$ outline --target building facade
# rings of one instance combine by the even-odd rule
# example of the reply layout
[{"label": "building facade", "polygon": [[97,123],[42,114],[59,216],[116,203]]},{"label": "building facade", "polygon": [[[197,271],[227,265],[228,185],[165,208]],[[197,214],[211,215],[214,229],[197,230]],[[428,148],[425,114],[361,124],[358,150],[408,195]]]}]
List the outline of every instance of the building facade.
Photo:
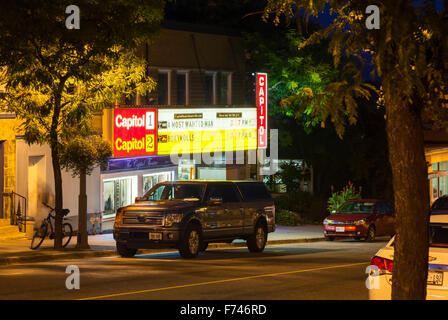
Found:
[{"label": "building facade", "polygon": [[[113,156],[104,168],[97,168],[87,177],[88,213],[102,213],[103,230],[110,230],[118,207],[133,203],[136,197],[141,196],[158,182],[187,179],[248,179],[257,177],[254,153],[257,148],[257,109],[251,87],[255,78],[247,74],[244,68],[244,53],[239,36],[224,34],[214,34],[192,30],[179,30],[175,28],[164,28],[156,42],[138,48],[139,52],[149,63],[148,73],[157,83],[157,88],[146,96],[134,96],[123,100],[95,115],[94,127],[113,147]],[[37,220],[44,218],[48,212],[41,202],[53,204],[54,186],[50,149],[48,145],[28,145],[18,129],[18,121],[13,114],[0,115],[0,124],[3,129],[0,138],[1,181],[0,192],[7,193],[13,191],[27,199],[27,214]],[[70,172],[63,172],[63,204],[69,209],[75,229],[77,224],[79,179],[72,177]],[[3,217],[7,219],[12,205],[6,202],[1,205]]]},{"label": "building facade", "polygon": [[444,195],[448,195],[448,133],[444,131],[426,131],[424,136],[425,140],[425,151],[426,161],[428,165],[428,174],[430,193],[430,200],[431,204],[438,198]]}]

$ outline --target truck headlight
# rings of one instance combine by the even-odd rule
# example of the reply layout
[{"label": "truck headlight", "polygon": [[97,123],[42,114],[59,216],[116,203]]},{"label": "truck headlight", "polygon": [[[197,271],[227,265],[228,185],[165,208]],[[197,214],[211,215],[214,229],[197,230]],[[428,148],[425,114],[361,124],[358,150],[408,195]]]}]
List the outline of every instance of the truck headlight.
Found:
[{"label": "truck headlight", "polygon": [[183,217],[183,214],[179,213],[171,213],[169,214],[165,214],[165,220],[164,225],[168,227],[171,226],[176,223],[180,223]]},{"label": "truck headlight", "polygon": [[114,226],[117,226],[123,223],[123,212],[122,208],[119,208],[117,211],[115,219]]}]

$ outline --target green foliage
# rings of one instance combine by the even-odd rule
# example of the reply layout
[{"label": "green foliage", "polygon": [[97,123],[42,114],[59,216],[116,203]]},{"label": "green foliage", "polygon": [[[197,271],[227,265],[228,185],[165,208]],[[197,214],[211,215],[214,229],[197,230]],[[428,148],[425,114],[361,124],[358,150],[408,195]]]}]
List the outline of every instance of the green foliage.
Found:
[{"label": "green foliage", "polygon": [[299,224],[299,219],[300,219],[299,215],[293,212],[285,210],[279,210],[277,211],[276,212],[275,219],[276,224],[280,225],[289,226],[294,226]]},{"label": "green foliage", "polygon": [[329,213],[337,212],[344,203],[350,200],[361,199],[361,192],[362,188],[360,186],[357,191],[355,185],[349,181],[347,185],[343,187],[342,191],[334,192],[332,185],[332,193],[328,201],[328,205],[327,209]]},{"label": "green foliage", "polygon": [[274,33],[245,33],[247,57],[247,61],[251,69],[266,71],[269,75],[269,99],[271,116],[290,116],[299,120],[306,129],[310,130],[313,126],[321,124],[323,114],[316,113],[306,100],[297,98],[306,94],[319,94],[323,92],[327,84],[336,80],[340,71],[331,66],[331,56],[325,52],[322,45],[298,52],[297,47],[303,43],[306,38],[293,28]]},{"label": "green foliage", "polygon": [[[81,13],[81,28],[77,30],[68,30],[65,26],[65,13],[66,1],[55,0],[43,2],[0,2],[0,27],[3,31],[0,35],[0,66],[5,67],[2,81],[6,90],[2,98],[7,111],[14,112],[22,122],[25,139],[28,143],[51,144],[53,158],[57,156],[75,136],[86,137],[90,130],[90,120],[93,112],[133,94],[144,95],[155,87],[155,82],[147,76],[147,65],[145,60],[138,57],[136,50],[138,45],[151,40],[158,32],[163,13],[164,0],[156,0],[141,2],[130,2],[122,0],[113,0],[105,2],[85,2],[79,5]],[[54,159],[53,164],[58,163],[59,159]]]},{"label": "green foliage", "polygon": [[0,66],[6,67],[2,80],[7,92],[3,97],[7,110],[15,113],[22,121],[27,143],[43,143],[52,141],[53,146],[58,143],[58,137],[66,126],[70,127],[89,115],[94,110],[98,110],[120,98],[123,94],[128,96],[134,93],[144,94],[154,88],[155,84],[146,74],[146,63],[136,55],[135,49],[138,44],[148,41],[158,32],[159,24],[163,14],[163,1],[131,2],[116,0],[104,2],[86,2],[80,5],[81,15],[81,28],[77,30],[68,30],[65,26],[65,1],[56,0],[44,2],[1,2],[0,7],[0,26],[3,31],[0,35]]},{"label": "green foliage", "polygon": [[[433,1],[424,1],[419,6],[408,0],[390,0],[381,2],[381,23],[380,30],[369,30],[365,27],[366,13],[365,15],[366,2],[362,0],[341,1],[337,0],[268,0],[263,17],[266,21],[271,16],[275,24],[279,24],[282,16],[289,23],[295,13],[296,19],[300,19],[299,9],[305,8],[305,20],[310,16],[316,16],[324,11],[327,4],[330,9],[330,14],[336,14],[333,22],[327,27],[315,32],[298,46],[299,51],[310,45],[329,40],[328,51],[332,56],[335,67],[339,65],[343,57],[350,59],[344,62],[342,78],[326,84],[324,90],[317,92],[305,89],[299,91],[291,98],[294,102],[302,101],[304,105],[309,106],[312,110],[300,110],[308,113],[314,119],[330,120],[341,137],[347,123],[356,123],[357,115],[356,97],[369,98],[372,91],[383,94],[386,105],[414,104],[416,109],[424,118],[435,126],[446,127],[448,118],[447,105],[443,103],[444,96],[448,95],[448,67],[445,63],[448,45],[446,30],[448,26],[448,5],[444,3],[444,10],[437,12]],[[381,78],[382,88],[378,91],[363,78],[363,68],[368,56],[372,57],[372,79],[376,74]]]},{"label": "green foliage", "polygon": [[295,192],[282,194],[274,198],[276,209],[276,217],[278,212],[280,212],[280,216],[278,219],[284,223],[294,221],[295,224],[299,224],[321,222],[324,217],[326,216],[325,203],[320,197],[312,195],[310,192],[299,191]]},{"label": "green foliage", "polygon": [[84,137],[76,136],[62,145],[60,161],[62,167],[71,171],[73,176],[79,176],[82,174],[90,174],[94,167],[104,165],[112,155],[112,148],[109,142],[105,141],[99,136],[95,135],[90,135],[92,136]]},{"label": "green foliage", "polygon": [[281,180],[282,184],[285,184],[288,193],[294,193],[300,191],[300,184],[303,179],[310,179],[309,169],[305,168],[301,165],[297,163],[290,161],[291,162],[281,164],[280,169],[278,175]]}]

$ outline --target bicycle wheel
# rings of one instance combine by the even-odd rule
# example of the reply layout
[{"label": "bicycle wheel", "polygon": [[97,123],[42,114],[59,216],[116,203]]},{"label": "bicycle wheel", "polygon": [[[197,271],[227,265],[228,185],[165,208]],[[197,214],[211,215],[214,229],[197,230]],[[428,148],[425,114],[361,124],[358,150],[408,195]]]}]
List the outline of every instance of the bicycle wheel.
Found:
[{"label": "bicycle wheel", "polygon": [[40,228],[35,231],[31,242],[31,249],[37,249],[42,243],[47,234],[48,224],[44,222],[44,223],[41,224]]},{"label": "bicycle wheel", "polygon": [[68,223],[64,223],[62,227],[62,247],[64,248],[67,246],[71,239],[73,230],[72,225]]}]

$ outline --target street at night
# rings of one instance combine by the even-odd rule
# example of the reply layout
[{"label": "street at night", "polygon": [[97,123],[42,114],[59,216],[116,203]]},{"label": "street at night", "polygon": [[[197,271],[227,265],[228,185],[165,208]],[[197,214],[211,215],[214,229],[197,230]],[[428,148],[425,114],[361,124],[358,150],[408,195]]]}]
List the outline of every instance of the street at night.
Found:
[{"label": "street at night", "polygon": [[[85,314],[84,305],[115,312],[114,304],[123,304],[127,319],[143,307],[165,313],[160,319],[196,317],[276,319],[282,311],[309,316],[298,305],[308,303],[313,317],[356,316],[352,309],[340,307],[351,300],[370,305],[360,315],[390,316],[374,312],[374,300],[448,300],[448,0],[343,0],[81,0],[0,0],[0,302],[45,305],[54,302],[81,305],[76,310]],[[335,308],[320,308],[319,304],[335,304]],[[24,312],[38,310],[19,306]]]},{"label": "street at night", "polygon": [[[268,246],[262,254],[249,254],[245,248],[237,249],[218,249],[207,251],[194,260],[182,260],[176,251],[154,254],[138,255],[134,258],[111,257],[52,261],[47,263],[19,264],[0,267],[0,274],[2,285],[0,289],[0,299],[114,299],[217,300],[239,299],[246,300],[321,300],[342,299],[367,300],[368,295],[365,283],[367,276],[365,272],[371,258],[380,247],[385,245],[386,240],[380,240],[370,243],[343,240],[332,242],[319,242]],[[65,283],[68,276],[65,272],[68,265],[78,265],[80,272],[80,290],[67,290]]]}]

